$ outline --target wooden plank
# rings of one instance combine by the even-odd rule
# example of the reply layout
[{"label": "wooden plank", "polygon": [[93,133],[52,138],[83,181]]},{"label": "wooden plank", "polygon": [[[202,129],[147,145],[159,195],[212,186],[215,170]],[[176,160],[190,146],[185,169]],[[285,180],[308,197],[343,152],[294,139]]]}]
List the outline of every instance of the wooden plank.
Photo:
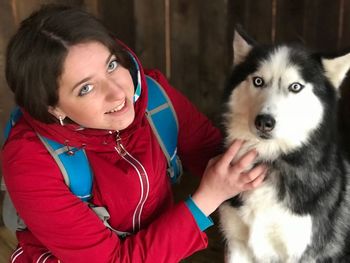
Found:
[{"label": "wooden plank", "polygon": [[228,5],[229,27],[233,27],[237,24],[239,24],[244,27],[247,27],[248,21],[247,22],[248,16],[248,11],[249,13],[247,1],[241,0],[237,0],[235,1],[230,1],[229,0]]},{"label": "wooden plank", "polygon": [[247,30],[247,22],[246,22],[248,15],[245,13],[249,12],[247,9],[246,1],[242,0],[238,0],[236,1],[229,1],[228,4],[228,15],[227,13],[228,21],[228,30],[227,28],[228,33],[229,49],[230,63],[232,66],[233,60],[233,48],[232,44],[234,33],[235,27],[239,25],[239,26],[243,27],[243,29],[249,33]]},{"label": "wooden plank", "polygon": [[262,0],[256,1],[250,0],[246,2],[249,4],[249,11],[247,19],[247,27],[249,34],[262,43],[271,43],[272,41],[272,0]]},{"label": "wooden plank", "polygon": [[134,1],[126,0],[116,0],[118,1],[110,0],[101,0],[97,2],[99,4],[98,8],[100,17],[109,30],[115,34],[115,36],[121,40],[133,49],[135,48],[135,40],[134,17]]},{"label": "wooden plank", "polygon": [[165,50],[165,9],[164,0],[151,0],[145,1],[139,0],[135,0],[135,19],[133,23],[135,26],[135,44],[136,52],[143,64],[144,68],[157,68],[165,74],[166,73]]},{"label": "wooden plank", "polygon": [[338,28],[339,8],[340,0],[335,0],[331,1],[325,0],[311,0],[305,1],[304,10],[304,22],[303,38],[305,39],[305,43],[310,47],[316,49],[320,51],[332,51],[336,50],[338,41]]},{"label": "wooden plank", "polygon": [[18,25],[20,21],[29,16],[33,11],[37,9],[42,5],[53,3],[61,4],[64,5],[81,6],[85,3],[84,2],[83,0],[28,0],[24,1],[20,0],[13,0],[13,5],[16,10],[15,11],[16,17],[15,15],[16,25]]},{"label": "wooden plank", "polygon": [[30,0],[26,1],[14,0],[10,2],[12,2],[12,5],[14,17],[16,27],[18,27],[20,22],[31,14],[33,11],[34,10],[40,6],[40,1],[38,0]]},{"label": "wooden plank", "polygon": [[303,19],[305,15],[305,11],[304,6],[306,0],[299,0],[297,1],[277,1],[276,10],[276,21],[275,25],[276,27],[276,42],[281,43],[279,42],[283,42],[296,41],[303,42]]},{"label": "wooden plank", "polygon": [[347,48],[350,48],[350,20],[348,16],[348,15],[350,12],[350,1],[346,0],[342,0],[341,2],[341,6],[342,10],[341,9],[342,15],[341,14],[342,19],[341,20],[340,37],[339,41],[338,46],[340,50]]},{"label": "wooden plank", "polygon": [[220,114],[223,109],[219,106],[222,99],[222,95],[229,69],[231,68],[232,54],[231,32],[230,30],[228,33],[228,14],[227,1],[221,0],[212,1],[210,0],[202,0],[201,4],[199,8],[200,16],[199,29],[200,27],[199,40],[199,49],[200,53],[198,59],[199,77],[199,81],[196,94],[200,109],[211,119],[216,123],[220,122]]},{"label": "wooden plank", "polygon": [[88,12],[98,17],[99,15],[99,0],[85,0],[82,2],[84,2],[83,4]]},{"label": "wooden plank", "polygon": [[102,1],[96,0],[28,0],[24,1],[18,0],[15,0],[11,1],[13,6],[16,10],[14,11],[15,17],[15,24],[18,25],[21,20],[22,20],[31,14],[34,10],[38,9],[41,5],[50,4],[57,4],[73,6],[78,6],[83,7],[85,6],[87,11],[90,12],[95,15],[99,15],[98,9],[99,7],[99,3]]},{"label": "wooden plank", "polygon": [[272,41],[273,13],[272,4],[272,0],[261,0],[257,1],[251,0],[238,0],[236,1],[230,1],[229,6],[229,12],[232,12],[232,16],[234,23],[241,24],[246,32],[252,37],[261,43],[271,43]]},{"label": "wooden plank", "polygon": [[199,106],[200,102],[199,97],[196,96],[197,90],[199,83],[199,75],[198,60],[200,55],[208,55],[206,54],[200,54],[199,47],[200,47],[199,40],[199,16],[198,7],[202,2],[198,0],[186,1],[188,0],[179,0],[171,2],[171,41],[172,45],[171,52],[171,83],[180,90],[195,104]]}]

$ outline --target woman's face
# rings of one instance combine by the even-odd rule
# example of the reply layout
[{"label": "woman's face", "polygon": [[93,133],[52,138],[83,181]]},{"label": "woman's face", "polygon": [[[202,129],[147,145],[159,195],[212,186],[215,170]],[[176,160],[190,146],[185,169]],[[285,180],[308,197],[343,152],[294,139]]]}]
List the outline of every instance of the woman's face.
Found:
[{"label": "woman's face", "polygon": [[117,62],[116,58],[105,46],[98,42],[87,42],[70,47],[63,66],[63,72],[59,80],[59,99],[57,107],[50,109],[50,112],[57,117],[67,117],[83,127],[90,128],[112,130],[123,130],[131,124],[135,117],[135,113],[133,103],[134,85],[129,71]]}]

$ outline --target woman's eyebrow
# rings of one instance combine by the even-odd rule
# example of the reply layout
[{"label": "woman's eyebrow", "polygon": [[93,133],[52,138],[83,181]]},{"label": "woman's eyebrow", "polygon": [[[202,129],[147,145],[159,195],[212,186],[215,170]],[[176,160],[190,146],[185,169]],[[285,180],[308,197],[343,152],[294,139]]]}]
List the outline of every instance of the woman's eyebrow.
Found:
[{"label": "woman's eyebrow", "polygon": [[[92,78],[92,76],[88,76],[90,77],[87,77],[78,82],[73,86],[72,91],[74,91],[77,87],[86,82]],[[114,55],[115,54],[111,53],[110,54],[107,58],[105,64],[108,65],[108,63],[109,63],[111,59]]]},{"label": "woman's eyebrow", "polygon": [[112,53],[111,52],[106,61],[106,64],[107,66],[110,61],[111,57],[112,57],[115,55]]},{"label": "woman's eyebrow", "polygon": [[87,77],[83,79],[77,83],[73,86],[72,91],[73,91],[82,84],[86,82],[92,78],[90,75],[89,77]]}]

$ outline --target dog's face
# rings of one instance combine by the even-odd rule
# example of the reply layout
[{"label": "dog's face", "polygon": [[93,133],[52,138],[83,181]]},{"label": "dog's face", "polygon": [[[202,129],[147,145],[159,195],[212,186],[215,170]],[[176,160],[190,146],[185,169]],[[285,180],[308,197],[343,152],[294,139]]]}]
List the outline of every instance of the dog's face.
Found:
[{"label": "dog's face", "polygon": [[246,148],[256,148],[263,159],[272,160],[282,153],[287,153],[307,143],[310,135],[318,130],[323,122],[325,113],[335,107],[336,91],[344,77],[346,72],[350,65],[350,55],[334,59],[318,59],[303,48],[288,46],[262,47],[249,44],[243,37],[236,32],[234,42],[234,67],[229,88],[227,110],[225,114],[225,123],[228,143],[237,138],[247,140]]}]

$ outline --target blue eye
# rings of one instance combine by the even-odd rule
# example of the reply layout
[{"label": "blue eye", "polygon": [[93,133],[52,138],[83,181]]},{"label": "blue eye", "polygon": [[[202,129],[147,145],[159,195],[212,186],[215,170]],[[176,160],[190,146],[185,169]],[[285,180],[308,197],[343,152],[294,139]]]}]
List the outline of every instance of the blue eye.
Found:
[{"label": "blue eye", "polygon": [[83,86],[80,90],[78,95],[81,96],[83,96],[89,93],[93,89],[93,85],[89,84],[87,84]]},{"label": "blue eye", "polygon": [[297,93],[301,91],[304,87],[305,86],[297,82],[292,83],[288,88],[289,90],[290,91],[294,93]]},{"label": "blue eye", "polygon": [[108,72],[112,72],[113,71],[118,67],[118,63],[116,59],[115,59],[111,61],[108,66]]},{"label": "blue eye", "polygon": [[253,77],[253,85],[256,87],[262,87],[264,86],[264,82],[263,78],[259,77]]}]

